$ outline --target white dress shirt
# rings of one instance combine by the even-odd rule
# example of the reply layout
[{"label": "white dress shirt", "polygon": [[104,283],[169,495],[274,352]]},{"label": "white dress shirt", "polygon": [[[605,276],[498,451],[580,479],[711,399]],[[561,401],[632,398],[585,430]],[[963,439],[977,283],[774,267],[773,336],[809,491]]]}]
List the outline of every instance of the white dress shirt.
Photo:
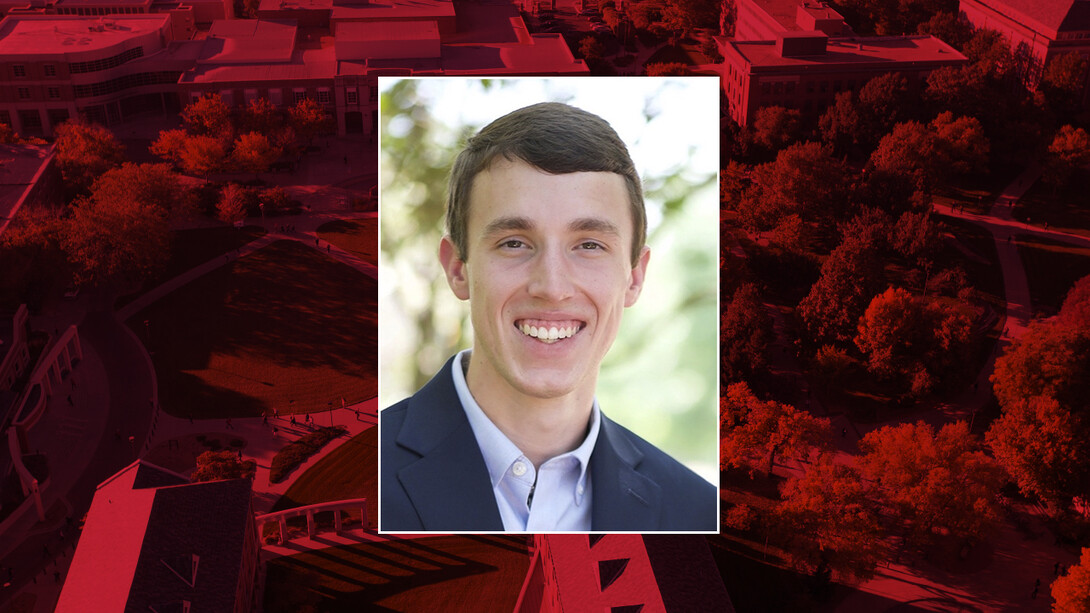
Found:
[{"label": "white dress shirt", "polygon": [[465,376],[471,350],[461,351],[452,362],[452,373],[454,385],[486,464],[505,532],[589,531],[591,527],[591,481],[587,468],[600,428],[600,411],[597,401],[593,400],[588,435],[576,449],[547,460],[537,469],[480,408],[469,390]]}]

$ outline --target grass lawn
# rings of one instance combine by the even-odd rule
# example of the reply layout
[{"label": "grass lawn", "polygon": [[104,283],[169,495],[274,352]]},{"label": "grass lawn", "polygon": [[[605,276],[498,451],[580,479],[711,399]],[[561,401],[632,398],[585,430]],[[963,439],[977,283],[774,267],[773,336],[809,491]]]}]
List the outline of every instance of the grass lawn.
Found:
[{"label": "grass lawn", "polygon": [[346,251],[356,255],[366,262],[377,265],[377,255],[378,251],[377,240],[377,217],[360,219],[339,220],[323,224],[317,230],[320,239],[331,243]]},{"label": "grass lawn", "polygon": [[267,566],[265,610],[271,613],[304,611],[353,612],[368,610],[395,611],[512,611],[529,565],[524,537],[497,535],[464,535],[380,542],[333,548],[274,559]]},{"label": "grass lawn", "polygon": [[[214,258],[221,256],[263,236],[267,232],[259,226],[246,226],[238,229],[228,226],[211,227],[173,231],[170,258],[162,272],[144,284],[141,293],[150,290],[158,285]],[[139,293],[120,296],[117,302],[119,306],[132,301]]]},{"label": "grass lawn", "polygon": [[297,478],[271,510],[276,511],[319,503],[355,498],[367,498],[368,515],[371,524],[377,524],[377,427],[372,427],[347,441],[324,457],[308,470]]},{"label": "grass lawn", "polygon": [[1021,259],[1025,268],[1031,295],[1034,314],[1042,312],[1046,315],[1051,315],[1057,312],[1064,298],[1075,282],[1090,273],[1090,249],[1048,239],[1031,236],[1020,235],[1015,237]]},{"label": "grass lawn", "polygon": [[[281,414],[324,410],[344,398],[351,403],[376,396],[376,286],[374,280],[296,241],[279,241],[188,284],[134,316],[128,322],[140,338],[149,344],[158,377],[160,402],[171,415],[217,418],[255,416],[276,407]],[[147,332],[142,321],[150,321]]]},{"label": "grass lawn", "polygon": [[[1052,188],[1041,181],[1037,181],[1018,203],[1013,212],[1014,217],[1020,221],[1041,227],[1047,221],[1049,228],[1077,234],[1090,235],[1090,209],[1086,205],[1085,191],[1075,189],[1064,192],[1054,193]],[[1084,175],[1081,180],[1076,180],[1075,184],[1090,185],[1090,178]]]}]

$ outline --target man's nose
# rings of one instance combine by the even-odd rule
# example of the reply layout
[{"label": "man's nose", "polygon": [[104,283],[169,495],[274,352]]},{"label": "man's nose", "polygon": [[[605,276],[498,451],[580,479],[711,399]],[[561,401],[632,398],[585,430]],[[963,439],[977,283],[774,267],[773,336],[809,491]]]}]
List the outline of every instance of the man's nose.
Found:
[{"label": "man's nose", "polygon": [[561,249],[547,248],[541,250],[533,259],[529,273],[528,291],[532,296],[555,302],[561,301],[570,297],[574,292],[571,266],[566,253]]}]

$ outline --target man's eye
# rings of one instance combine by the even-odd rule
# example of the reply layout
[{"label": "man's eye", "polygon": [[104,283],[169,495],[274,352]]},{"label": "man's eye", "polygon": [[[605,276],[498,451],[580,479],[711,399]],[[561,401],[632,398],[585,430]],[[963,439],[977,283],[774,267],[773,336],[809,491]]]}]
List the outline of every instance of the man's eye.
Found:
[{"label": "man's eye", "polygon": [[596,242],[588,241],[580,244],[580,248],[584,250],[599,250],[603,249],[603,246]]},{"label": "man's eye", "polygon": [[519,249],[525,246],[525,244],[522,240],[511,239],[501,243],[501,247],[512,249]]}]

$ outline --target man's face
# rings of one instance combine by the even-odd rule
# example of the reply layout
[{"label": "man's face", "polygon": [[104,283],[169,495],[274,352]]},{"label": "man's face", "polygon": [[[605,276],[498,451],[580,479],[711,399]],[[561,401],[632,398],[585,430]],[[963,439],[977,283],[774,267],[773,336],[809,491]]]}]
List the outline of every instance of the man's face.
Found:
[{"label": "man's face", "polygon": [[612,172],[590,172],[550,175],[522,162],[501,159],[475,177],[471,190],[467,234],[467,262],[460,261],[448,236],[444,238],[439,252],[451,289],[462,300],[470,299],[475,341],[469,384],[501,397],[557,398],[576,391],[592,397],[600,364],[616,336],[624,308],[636,303],[643,281],[650,250],[644,247],[634,268],[631,255],[633,220],[623,177]]}]

